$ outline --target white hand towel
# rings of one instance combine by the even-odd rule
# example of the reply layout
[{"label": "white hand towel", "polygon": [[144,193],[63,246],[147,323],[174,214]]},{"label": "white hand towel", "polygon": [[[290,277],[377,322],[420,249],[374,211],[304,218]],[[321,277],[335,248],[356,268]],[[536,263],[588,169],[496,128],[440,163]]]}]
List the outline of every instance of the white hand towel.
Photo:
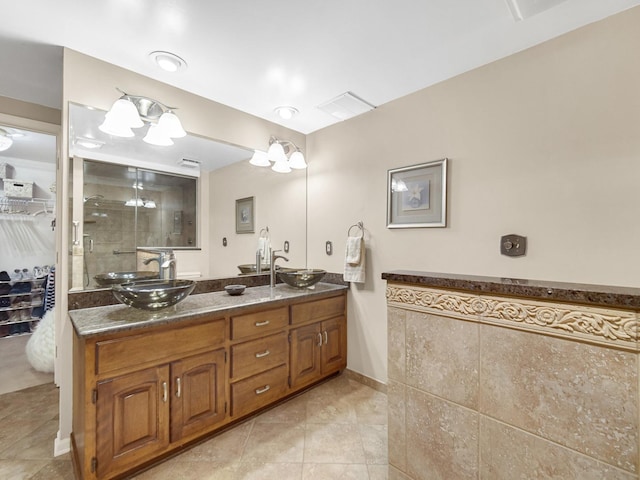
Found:
[{"label": "white hand towel", "polygon": [[260,237],[258,240],[258,249],[260,252],[261,261],[264,262],[268,261],[268,260],[270,245],[269,239],[264,237]]},{"label": "white hand towel", "polygon": [[350,254],[348,246],[345,255],[345,268],[343,278],[345,282],[365,283],[366,272],[365,271],[365,248],[364,239],[361,237],[357,237],[359,241],[359,262],[355,264],[349,262]]},{"label": "white hand towel", "polygon": [[358,265],[360,262],[362,248],[363,242],[363,237],[360,236],[356,237],[349,236],[347,240],[346,249],[346,257],[345,259],[346,263],[353,265]]}]

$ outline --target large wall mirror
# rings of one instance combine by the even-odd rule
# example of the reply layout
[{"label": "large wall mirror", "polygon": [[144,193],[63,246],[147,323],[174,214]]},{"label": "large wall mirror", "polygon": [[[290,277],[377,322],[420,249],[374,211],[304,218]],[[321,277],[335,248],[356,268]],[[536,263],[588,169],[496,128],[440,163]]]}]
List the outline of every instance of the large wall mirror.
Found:
[{"label": "large wall mirror", "polygon": [[[294,171],[289,174],[279,174],[268,168],[255,167],[247,163],[254,151],[242,147],[190,134],[174,141],[174,145],[166,147],[150,145],[142,141],[143,131],[132,138],[113,137],[100,131],[98,127],[104,119],[105,111],[71,103],[69,107],[71,172],[70,179],[70,217],[76,221],[70,225],[70,288],[75,290],[99,288],[93,277],[104,273],[136,270],[136,250],[145,247],[166,247],[185,251],[178,254],[195,258],[203,278],[238,276],[242,273],[239,267],[255,261],[256,251],[266,235],[273,249],[283,249],[286,242],[289,247],[290,266],[301,268],[306,266],[306,171]],[[253,231],[236,231],[236,199],[252,197],[254,202]],[[194,160],[200,165],[198,169],[183,165],[182,159]]]}]

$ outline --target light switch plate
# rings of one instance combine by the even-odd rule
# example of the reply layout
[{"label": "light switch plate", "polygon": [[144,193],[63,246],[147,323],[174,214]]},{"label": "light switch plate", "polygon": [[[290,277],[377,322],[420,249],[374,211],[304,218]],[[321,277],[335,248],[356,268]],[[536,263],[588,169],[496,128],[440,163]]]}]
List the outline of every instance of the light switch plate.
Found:
[{"label": "light switch plate", "polygon": [[500,250],[502,255],[511,256],[515,257],[518,256],[524,256],[526,253],[526,249],[527,241],[526,237],[515,234],[509,234],[501,237],[500,246]]},{"label": "light switch plate", "polygon": [[333,251],[332,242],[330,241],[326,241],[325,250],[326,248],[326,254],[330,256],[331,254],[332,256],[332,249]]}]

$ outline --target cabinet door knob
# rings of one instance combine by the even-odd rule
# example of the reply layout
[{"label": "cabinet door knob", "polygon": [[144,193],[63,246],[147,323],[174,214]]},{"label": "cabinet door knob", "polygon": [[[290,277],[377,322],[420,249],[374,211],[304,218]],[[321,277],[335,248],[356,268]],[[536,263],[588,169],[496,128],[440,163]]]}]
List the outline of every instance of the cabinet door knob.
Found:
[{"label": "cabinet door knob", "polygon": [[261,353],[256,353],[255,356],[256,358],[260,358],[268,356],[271,353],[269,352],[271,351],[267,350]]},{"label": "cabinet door knob", "polygon": [[326,329],[323,334],[324,334],[324,343],[325,345],[328,344],[328,335]]},{"label": "cabinet door knob", "polygon": [[322,338],[322,334],[320,333],[316,334],[318,335],[318,342],[317,346],[321,347],[322,345],[323,340]]},{"label": "cabinet door knob", "polygon": [[181,379],[182,378],[178,377],[176,379],[176,397],[179,398],[181,397]]},{"label": "cabinet door knob", "polygon": [[264,320],[266,321],[259,322],[255,322],[255,326],[257,327],[264,326],[268,325],[270,322],[269,320]]},{"label": "cabinet door knob", "polygon": [[167,386],[167,382],[163,382],[162,384],[163,390],[163,402],[166,403],[168,399],[168,393]]},{"label": "cabinet door knob", "polygon": [[270,390],[270,385],[266,385],[263,387],[255,390],[255,394],[258,395],[262,394]]}]

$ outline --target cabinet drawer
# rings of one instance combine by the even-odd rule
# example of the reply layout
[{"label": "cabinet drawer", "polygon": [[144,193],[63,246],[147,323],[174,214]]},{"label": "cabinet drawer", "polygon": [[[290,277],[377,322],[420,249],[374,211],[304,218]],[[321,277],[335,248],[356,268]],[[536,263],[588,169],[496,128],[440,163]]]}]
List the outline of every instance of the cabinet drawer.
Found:
[{"label": "cabinet drawer", "polygon": [[202,324],[180,328],[176,327],[168,330],[152,333],[143,333],[110,340],[96,342],[96,374],[102,374],[132,367],[138,367],[144,364],[150,364],[169,361],[199,350],[213,347],[223,344],[225,340],[225,319],[219,319]]},{"label": "cabinet drawer", "polygon": [[250,376],[265,371],[287,362],[288,342],[286,331],[278,334],[232,346],[231,349],[231,379],[238,379]]},{"label": "cabinet drawer", "polygon": [[299,324],[340,315],[345,315],[346,297],[342,294],[341,296],[318,300],[295,305],[291,306],[292,316],[292,324]]},{"label": "cabinet drawer", "polygon": [[263,334],[275,331],[283,328],[288,325],[288,307],[284,307],[276,309],[231,317],[231,338],[235,340],[258,334]]},{"label": "cabinet drawer", "polygon": [[282,365],[266,372],[259,374],[231,385],[231,403],[232,407],[231,414],[237,417],[251,412],[269,404],[281,398],[287,393],[288,387],[288,374],[286,365]]}]

